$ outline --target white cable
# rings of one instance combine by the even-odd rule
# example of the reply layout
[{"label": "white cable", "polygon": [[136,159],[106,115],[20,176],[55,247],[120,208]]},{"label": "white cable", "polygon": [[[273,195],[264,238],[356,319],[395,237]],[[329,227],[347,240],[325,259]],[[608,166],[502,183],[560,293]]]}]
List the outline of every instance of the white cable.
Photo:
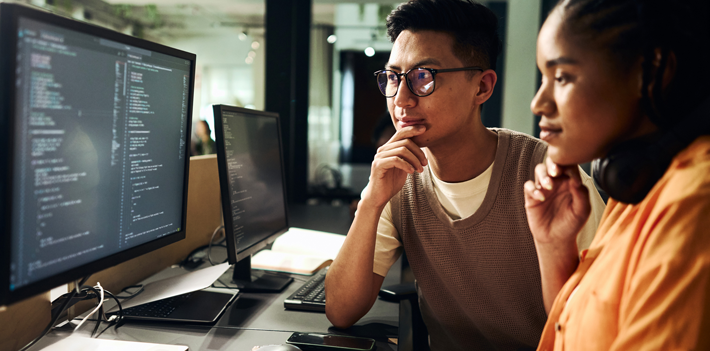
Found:
[{"label": "white cable", "polygon": [[99,289],[100,291],[100,300],[95,309],[83,318],[81,322],[76,326],[75,331],[79,329],[87,319],[95,313],[102,305],[104,301],[104,290],[102,286],[101,286],[99,282],[96,283],[98,284],[94,287]]}]

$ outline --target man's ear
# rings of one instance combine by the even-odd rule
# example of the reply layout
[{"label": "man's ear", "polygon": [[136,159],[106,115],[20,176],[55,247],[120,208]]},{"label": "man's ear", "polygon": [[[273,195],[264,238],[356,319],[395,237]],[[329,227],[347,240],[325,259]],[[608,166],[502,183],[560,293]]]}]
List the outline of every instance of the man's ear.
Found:
[{"label": "man's ear", "polygon": [[495,71],[491,69],[489,69],[482,72],[479,82],[479,88],[477,93],[475,97],[477,105],[481,105],[489,99],[493,92],[497,81],[497,75]]}]

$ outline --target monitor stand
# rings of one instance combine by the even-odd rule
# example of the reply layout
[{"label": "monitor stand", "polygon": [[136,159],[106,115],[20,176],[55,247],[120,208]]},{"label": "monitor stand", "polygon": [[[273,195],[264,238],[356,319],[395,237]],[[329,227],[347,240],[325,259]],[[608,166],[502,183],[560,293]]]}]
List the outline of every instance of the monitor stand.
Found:
[{"label": "monitor stand", "polygon": [[227,288],[238,288],[242,292],[281,292],[289,283],[293,281],[293,278],[279,273],[265,271],[251,270],[251,256],[248,256],[237,263],[229,270],[223,274],[215,284],[223,283]]}]

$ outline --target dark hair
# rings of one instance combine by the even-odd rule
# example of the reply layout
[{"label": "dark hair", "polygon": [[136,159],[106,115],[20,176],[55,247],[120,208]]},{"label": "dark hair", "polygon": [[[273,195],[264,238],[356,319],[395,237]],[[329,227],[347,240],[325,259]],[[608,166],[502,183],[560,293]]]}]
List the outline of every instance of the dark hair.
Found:
[{"label": "dark hair", "polygon": [[[562,8],[563,30],[581,39],[582,45],[589,45],[596,49],[606,50],[622,70],[630,67],[639,57],[643,57],[642,107],[654,123],[662,127],[672,126],[691,111],[706,97],[710,95],[710,58],[707,47],[710,43],[709,8],[707,0],[560,0],[555,8]],[[648,93],[649,83],[662,81],[670,51],[674,53],[676,58],[676,69],[674,77],[664,93],[661,84],[653,84],[653,102]],[[661,51],[660,68],[654,73],[657,49]]]},{"label": "dark hair", "polygon": [[387,33],[393,43],[402,31],[407,30],[414,31],[425,30],[442,31],[451,34],[454,41],[453,52],[462,62],[468,66],[478,65],[484,68],[490,68],[495,70],[497,58],[501,50],[502,44],[497,32],[498,26],[498,19],[492,11],[484,6],[473,1],[451,0],[412,0],[397,7],[387,18]]},{"label": "dark hair", "polygon": [[198,122],[196,123],[202,124],[204,125],[209,135],[210,132],[211,134],[211,130],[209,125],[207,121],[203,120],[198,120]]}]

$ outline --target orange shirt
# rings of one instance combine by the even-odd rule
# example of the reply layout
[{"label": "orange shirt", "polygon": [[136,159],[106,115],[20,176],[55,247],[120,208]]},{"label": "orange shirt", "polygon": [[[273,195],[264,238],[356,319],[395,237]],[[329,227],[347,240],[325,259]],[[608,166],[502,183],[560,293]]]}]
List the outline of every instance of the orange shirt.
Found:
[{"label": "orange shirt", "polygon": [[557,296],[545,326],[538,350],[605,350],[710,350],[710,137],[705,136],[698,139],[674,158],[668,170],[643,201],[635,206],[610,200],[601,221],[596,236],[589,249],[583,253],[579,266]]}]

